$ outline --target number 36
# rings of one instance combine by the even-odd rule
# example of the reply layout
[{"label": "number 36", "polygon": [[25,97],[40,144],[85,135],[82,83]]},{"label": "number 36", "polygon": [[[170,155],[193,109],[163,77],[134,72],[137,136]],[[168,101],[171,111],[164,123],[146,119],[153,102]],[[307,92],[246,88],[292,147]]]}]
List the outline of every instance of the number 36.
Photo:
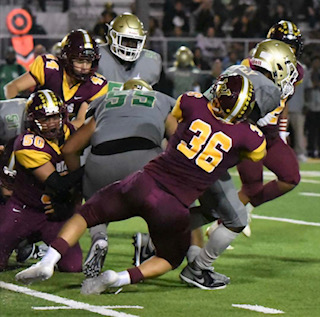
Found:
[{"label": "number 36", "polygon": [[[223,154],[222,150],[227,153],[231,148],[232,146],[232,139],[221,131],[215,133],[210,137],[212,131],[211,126],[207,123],[199,119],[197,119],[190,124],[189,130],[195,133],[200,133],[197,135],[193,136],[188,145],[183,139],[177,146],[177,149],[184,154],[187,158],[191,160],[197,156],[195,163],[201,168],[207,172],[211,174],[214,170],[223,159]],[[202,150],[202,146],[206,144],[206,145]],[[218,149],[218,145],[221,147]]]}]

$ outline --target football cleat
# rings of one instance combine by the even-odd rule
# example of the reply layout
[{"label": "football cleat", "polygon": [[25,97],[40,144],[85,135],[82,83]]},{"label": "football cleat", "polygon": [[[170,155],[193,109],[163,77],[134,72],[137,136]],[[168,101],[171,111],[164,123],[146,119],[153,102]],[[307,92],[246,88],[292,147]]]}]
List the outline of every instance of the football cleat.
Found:
[{"label": "football cleat", "polygon": [[99,239],[95,241],[94,241],[91,246],[86,259],[83,265],[83,272],[86,276],[87,277],[97,277],[100,273],[103,267],[106,255],[107,255],[108,249],[108,241],[105,239]]},{"label": "football cleat", "polygon": [[118,275],[115,271],[111,270],[107,270],[98,276],[84,280],[81,287],[81,293],[87,295],[96,294],[100,294],[109,288],[115,287],[113,285],[118,279]]},{"label": "football cleat", "polygon": [[252,218],[252,210],[255,208],[249,203],[248,202],[245,206],[247,212],[248,218],[248,223],[246,227],[242,230],[242,232],[245,236],[249,238],[251,235],[251,230],[250,225]]},{"label": "football cleat", "polygon": [[24,270],[16,274],[15,278],[17,281],[27,285],[39,281],[47,280],[48,279],[53,275],[54,271],[54,266],[46,264],[41,261]]},{"label": "football cleat", "polygon": [[30,259],[41,259],[45,254],[48,248],[49,247],[45,244],[38,245],[34,244],[29,244],[26,239],[19,244],[17,249],[16,250],[16,258],[17,262],[22,263],[23,263]]},{"label": "football cleat", "polygon": [[180,279],[184,282],[190,285],[195,286],[204,290],[209,290],[222,289],[226,287],[230,282],[230,278],[222,274],[216,272],[212,269],[195,269],[194,264],[188,264],[182,271],[180,274]]},{"label": "football cleat", "polygon": [[136,233],[133,237],[134,242],[133,243],[135,249],[133,261],[133,265],[138,266],[145,261],[151,257],[155,255],[155,248],[152,242],[151,238],[149,234],[141,233]]}]

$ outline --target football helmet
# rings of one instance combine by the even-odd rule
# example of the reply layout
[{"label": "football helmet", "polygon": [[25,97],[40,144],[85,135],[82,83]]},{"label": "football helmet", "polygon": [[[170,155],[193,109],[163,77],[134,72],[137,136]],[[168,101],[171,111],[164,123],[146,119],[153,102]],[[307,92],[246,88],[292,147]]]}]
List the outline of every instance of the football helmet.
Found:
[{"label": "football helmet", "polygon": [[[49,90],[40,90],[32,94],[27,101],[26,106],[26,127],[30,130],[43,137],[50,140],[60,137],[62,133],[63,125],[67,120],[67,112],[64,103],[53,91]],[[55,117],[56,120],[49,120],[50,117]]]},{"label": "football helmet", "polygon": [[273,39],[282,41],[286,43],[291,46],[294,50],[295,54],[298,58],[301,54],[303,49],[303,40],[302,35],[300,31],[296,25],[292,22],[291,21],[281,20],[270,28],[267,34],[267,39]]},{"label": "football helmet", "polygon": [[194,56],[192,52],[189,48],[185,46],[181,46],[177,51],[175,54],[175,59],[174,66],[182,68],[184,68],[192,66],[192,67],[195,66],[193,58],[194,58]]},{"label": "football helmet", "polygon": [[[65,69],[68,75],[80,81],[85,81],[91,77],[97,69],[100,58],[99,50],[98,46],[95,41],[89,33],[85,30],[81,29],[77,29],[72,31],[68,34],[64,38],[61,43],[61,54],[59,58],[62,62]],[[73,62],[75,59],[86,60],[92,63],[91,68],[89,73],[79,73],[74,69]]]},{"label": "football helmet", "polygon": [[61,42],[56,42],[51,48],[51,54],[57,57],[59,57],[61,54]]},{"label": "football helmet", "polygon": [[281,94],[281,99],[285,99],[294,93],[294,84],[296,81],[298,76],[298,72],[296,68],[297,63],[295,55],[293,51],[290,46],[281,41],[277,40],[267,39],[257,44],[254,51],[250,61],[252,65],[256,67],[257,71],[260,67],[261,68],[269,72],[274,83],[279,87]]},{"label": "football helmet", "polygon": [[112,53],[118,57],[123,61],[132,62],[138,59],[141,53],[145,43],[146,39],[146,31],[144,31],[144,27],[142,22],[138,18],[138,17],[130,13],[123,13],[110,22],[110,26],[108,23],[108,33],[106,39]]},{"label": "football helmet", "polygon": [[147,82],[142,79],[138,78],[134,78],[129,80],[124,83],[122,91],[123,90],[128,90],[132,89],[136,90],[149,91],[153,90],[153,89]]},{"label": "football helmet", "polygon": [[217,80],[211,88],[210,95],[214,97],[211,102],[212,106],[213,114],[220,119],[229,123],[237,123],[246,120],[253,108],[255,103],[255,95],[253,85],[251,81],[246,77],[241,75],[235,74],[222,74]]}]

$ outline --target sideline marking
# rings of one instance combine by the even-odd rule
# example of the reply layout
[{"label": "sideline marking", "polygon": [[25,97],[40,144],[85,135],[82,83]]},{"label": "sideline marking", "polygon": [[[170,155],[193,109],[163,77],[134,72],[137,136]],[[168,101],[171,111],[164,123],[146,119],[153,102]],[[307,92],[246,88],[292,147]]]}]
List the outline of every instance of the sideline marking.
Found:
[{"label": "sideline marking", "polygon": [[[35,307],[37,306],[32,306],[32,309],[37,310],[68,310],[75,309],[75,308],[68,306],[41,306]],[[99,306],[97,307],[106,308],[118,309],[121,308],[130,308],[143,309],[143,307],[141,306],[137,306],[119,305],[116,305],[112,306]]]},{"label": "sideline marking", "polygon": [[252,218],[257,219],[270,220],[282,222],[286,222],[294,224],[304,225],[313,226],[319,226],[320,228],[320,223],[314,222],[310,222],[298,220],[291,219],[285,218],[272,217],[256,215],[257,214],[252,214]]},{"label": "sideline marking", "polygon": [[[0,281],[0,287],[8,290],[32,296],[60,304],[68,306],[61,309],[80,309],[96,313],[103,316],[116,317],[138,317],[140,316],[115,311],[109,308],[121,308],[125,306],[96,306],[62,297],[46,293],[33,290],[26,287],[22,287],[17,285]],[[143,306],[126,306],[128,308],[132,308],[143,309]]]},{"label": "sideline marking", "polygon": [[232,304],[232,307],[240,308],[248,310],[260,312],[266,314],[284,314],[284,311],[279,310],[258,305],[240,304]]}]

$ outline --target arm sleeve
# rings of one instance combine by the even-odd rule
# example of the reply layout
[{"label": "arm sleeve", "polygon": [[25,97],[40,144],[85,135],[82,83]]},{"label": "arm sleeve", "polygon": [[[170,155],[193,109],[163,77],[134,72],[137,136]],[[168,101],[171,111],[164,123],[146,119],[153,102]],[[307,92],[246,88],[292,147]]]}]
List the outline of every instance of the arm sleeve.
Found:
[{"label": "arm sleeve", "polygon": [[54,192],[57,193],[66,192],[75,185],[81,180],[84,173],[84,166],[64,176],[60,176],[59,172],[54,172],[46,179],[45,184],[49,190]]}]

